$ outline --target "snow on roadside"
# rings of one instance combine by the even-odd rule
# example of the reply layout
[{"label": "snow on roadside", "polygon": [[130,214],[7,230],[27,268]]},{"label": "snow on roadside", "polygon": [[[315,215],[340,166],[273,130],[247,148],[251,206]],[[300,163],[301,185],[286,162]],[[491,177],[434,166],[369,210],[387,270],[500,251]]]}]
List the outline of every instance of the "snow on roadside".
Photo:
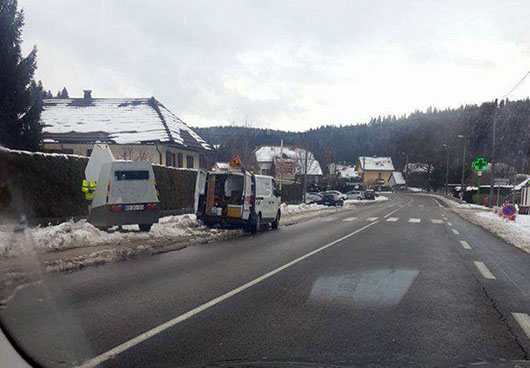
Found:
[{"label": "snow on roadside", "polygon": [[497,235],[506,241],[527,252],[530,253],[530,215],[520,215],[516,217],[516,221],[508,221],[491,212],[462,211],[465,218]]},{"label": "snow on roadside", "polygon": [[515,222],[505,220],[492,212],[492,210],[486,207],[474,204],[459,203],[440,195],[432,194],[428,195],[444,202],[451,209],[462,217],[475,224],[480,226],[511,244],[529,253],[530,253],[530,215],[518,215]]}]

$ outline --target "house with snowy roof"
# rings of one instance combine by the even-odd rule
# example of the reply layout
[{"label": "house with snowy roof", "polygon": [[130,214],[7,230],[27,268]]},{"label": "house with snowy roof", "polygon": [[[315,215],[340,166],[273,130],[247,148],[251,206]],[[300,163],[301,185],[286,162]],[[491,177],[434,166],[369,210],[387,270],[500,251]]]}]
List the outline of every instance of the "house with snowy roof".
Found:
[{"label": "house with snowy roof", "polygon": [[359,176],[363,178],[363,182],[367,184],[374,185],[387,186],[392,173],[395,169],[391,157],[376,157],[360,156],[357,161],[355,170]]},{"label": "house with snowy roof", "polygon": [[306,161],[307,163],[307,177],[309,183],[317,183],[322,179],[323,173],[320,165],[311,152],[298,147],[261,146],[256,149],[254,153],[255,154],[258,170],[260,174],[273,176],[278,179],[282,178],[282,180],[291,181],[299,180],[306,172]]},{"label": "house with snowy roof", "polygon": [[114,156],[119,159],[136,160],[145,160],[166,166],[192,168],[206,167],[213,151],[211,146],[162,104],[153,97],[149,98],[92,98],[90,90],[84,90],[84,98],[52,99],[44,99],[41,117],[43,128],[43,150],[49,152],[75,154],[89,156],[95,143],[104,143],[108,144]]}]

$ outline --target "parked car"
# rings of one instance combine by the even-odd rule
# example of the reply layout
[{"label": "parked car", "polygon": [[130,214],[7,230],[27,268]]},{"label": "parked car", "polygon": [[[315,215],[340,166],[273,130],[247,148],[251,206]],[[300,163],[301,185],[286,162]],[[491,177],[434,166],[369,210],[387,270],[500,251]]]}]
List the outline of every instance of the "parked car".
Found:
[{"label": "parked car", "polygon": [[322,195],[323,197],[322,204],[329,206],[333,206],[337,207],[345,205],[344,204],[344,200],[336,194],[332,192],[327,192]]},{"label": "parked car", "polygon": [[347,197],[347,199],[353,199],[362,200],[363,198],[363,194],[361,191],[357,190],[353,190],[345,193],[345,194]]},{"label": "parked car", "polygon": [[368,200],[375,200],[376,196],[376,194],[374,190],[372,189],[368,189],[364,191],[363,195],[363,199]]},{"label": "parked car", "polygon": [[306,198],[305,202],[306,204],[321,203],[323,199],[323,197],[321,194],[314,192],[310,192],[306,193]]},{"label": "parked car", "polygon": [[196,212],[197,218],[203,221],[205,225],[224,224],[237,225],[246,228],[252,233],[257,233],[263,225],[270,224],[273,229],[278,228],[281,215],[280,207],[281,201],[280,194],[273,177],[253,174],[247,171],[239,169],[211,172],[200,171],[197,180],[196,199],[197,203]]},{"label": "parked car", "polygon": [[348,199],[347,195],[340,192],[341,191],[335,190],[331,190],[329,191],[322,192],[319,194],[324,195],[322,194],[332,193],[338,196],[338,198],[344,201],[344,200]]}]

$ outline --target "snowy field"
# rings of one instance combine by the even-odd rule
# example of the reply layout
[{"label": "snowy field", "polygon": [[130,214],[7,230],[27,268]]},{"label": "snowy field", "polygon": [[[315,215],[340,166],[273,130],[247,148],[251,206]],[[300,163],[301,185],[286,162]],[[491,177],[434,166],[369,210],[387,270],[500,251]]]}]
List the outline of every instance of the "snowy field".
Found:
[{"label": "snowy field", "polygon": [[[193,244],[208,243],[224,239],[234,238],[243,234],[242,229],[211,229],[203,225],[191,214],[175,216],[162,217],[158,224],[154,224],[150,232],[140,232],[136,225],[123,226],[121,230],[112,227],[109,232],[102,231],[90,224],[86,220],[72,221],[44,227],[28,228],[21,232],[15,232],[12,227],[0,229],[0,254],[6,259],[22,255],[39,255],[51,269],[68,270],[81,268],[91,264],[98,264],[126,258],[140,254],[150,254],[179,249]],[[388,197],[381,196],[369,201],[347,200],[343,208],[339,208],[313,204],[287,205],[281,204],[282,218],[280,224],[285,226],[338,212],[352,206],[365,205],[388,200]]]}]

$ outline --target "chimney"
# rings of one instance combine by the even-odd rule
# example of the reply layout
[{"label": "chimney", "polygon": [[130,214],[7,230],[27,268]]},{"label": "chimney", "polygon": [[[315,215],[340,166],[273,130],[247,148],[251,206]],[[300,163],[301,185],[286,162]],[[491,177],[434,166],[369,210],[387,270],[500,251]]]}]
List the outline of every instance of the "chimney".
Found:
[{"label": "chimney", "polygon": [[92,90],[83,90],[84,94],[84,97],[83,98],[88,100],[92,99],[91,94]]}]

